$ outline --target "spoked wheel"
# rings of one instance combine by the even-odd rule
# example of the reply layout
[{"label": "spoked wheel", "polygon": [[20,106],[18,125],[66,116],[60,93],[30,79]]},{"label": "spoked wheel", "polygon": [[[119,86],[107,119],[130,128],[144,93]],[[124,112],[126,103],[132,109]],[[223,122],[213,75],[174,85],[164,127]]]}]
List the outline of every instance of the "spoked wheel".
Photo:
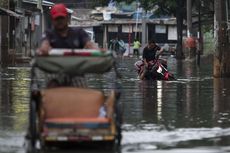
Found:
[{"label": "spoked wheel", "polygon": [[30,138],[31,148],[34,149],[35,149],[37,140],[37,114],[36,103],[35,101],[31,101],[30,108],[30,121],[29,130]]},{"label": "spoked wheel", "polygon": [[117,133],[116,138],[114,144],[114,149],[116,152],[120,152],[121,145],[122,135],[121,131],[122,132],[121,127],[120,126],[118,129],[117,127]]},{"label": "spoked wheel", "polygon": [[114,151],[116,152],[120,152],[121,145],[122,135],[122,127],[121,129],[122,123],[122,112],[121,103],[118,102],[116,106],[116,135],[114,143]]}]

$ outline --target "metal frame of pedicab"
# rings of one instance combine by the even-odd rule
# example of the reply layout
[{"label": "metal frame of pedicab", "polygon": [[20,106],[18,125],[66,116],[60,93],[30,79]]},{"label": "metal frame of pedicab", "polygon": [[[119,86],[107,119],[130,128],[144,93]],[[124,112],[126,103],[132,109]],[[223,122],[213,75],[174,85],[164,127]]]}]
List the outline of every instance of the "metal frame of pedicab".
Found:
[{"label": "metal frame of pedicab", "polygon": [[[43,132],[41,126],[41,116],[40,107],[42,102],[41,91],[37,86],[36,69],[53,74],[64,74],[70,76],[75,76],[89,73],[93,73],[102,74],[109,71],[113,68],[115,71],[116,78],[117,80],[120,76],[117,71],[115,61],[111,52],[102,52],[98,50],[59,50],[57,49],[47,55],[41,55],[35,56],[32,63],[31,76],[31,93],[29,109],[29,123],[28,138],[32,149],[35,149],[37,142],[40,142],[41,148],[45,148],[49,141],[55,142],[70,141],[67,139],[58,139],[58,137],[55,139],[47,139],[43,137]],[[108,128],[110,128],[111,132],[109,135],[99,135],[96,139],[90,138],[85,141],[107,141],[112,143],[113,147],[119,148],[122,136],[121,134],[122,114],[122,110],[120,99],[120,89],[119,91],[120,85],[116,80],[114,89],[115,95],[115,100],[113,108],[114,112]],[[71,142],[79,142],[83,143],[85,139],[78,139],[76,136],[75,140],[71,139]],[[74,62],[78,60],[80,62]]]}]

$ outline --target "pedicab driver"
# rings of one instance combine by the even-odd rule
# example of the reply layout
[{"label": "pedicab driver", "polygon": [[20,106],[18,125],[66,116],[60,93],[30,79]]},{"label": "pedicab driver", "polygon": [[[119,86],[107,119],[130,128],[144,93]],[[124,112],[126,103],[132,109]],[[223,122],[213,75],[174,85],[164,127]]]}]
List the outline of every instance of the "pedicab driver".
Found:
[{"label": "pedicab driver", "polygon": [[[41,41],[41,43],[38,49],[38,54],[45,55],[47,55],[52,48],[65,49],[84,49],[82,48],[89,49],[98,49],[97,45],[95,43],[91,42],[90,38],[86,32],[81,28],[73,28],[68,26],[68,14],[66,6],[64,4],[60,3],[61,4],[56,4],[51,8],[50,13],[52,21],[53,28],[46,31]],[[72,81],[73,85],[75,86],[79,86],[86,87],[84,77],[80,77],[77,79],[73,79],[76,81]],[[61,81],[58,82],[56,78],[52,78],[51,76],[50,80],[48,75],[47,77],[49,81],[47,85],[49,87],[55,87],[59,85]],[[60,77],[59,80],[61,80]]]},{"label": "pedicab driver", "polygon": [[148,45],[143,49],[143,53],[142,57],[144,62],[144,69],[141,75],[140,74],[140,79],[142,79],[143,80],[147,72],[147,70],[149,62],[154,61],[156,59],[156,54],[158,50],[160,52],[157,55],[158,57],[161,53],[162,55],[163,49],[164,48],[162,48],[157,45],[156,44],[154,40],[150,40],[148,43]]},{"label": "pedicab driver", "polygon": [[[68,14],[66,6],[63,4],[57,4],[52,7],[50,12],[52,20],[53,28],[53,29],[47,31],[42,39],[41,45],[40,46],[38,50],[39,53],[45,55],[43,54],[48,54],[49,51],[53,48],[57,48],[62,49],[60,48],[80,49],[84,49],[82,48],[91,49],[98,49],[98,48],[95,43],[94,43],[90,41],[90,37],[88,35],[82,28],[78,28],[74,29],[75,28],[68,27]],[[51,79],[48,84],[49,89],[50,88],[58,86],[59,82],[55,79]],[[105,116],[105,108],[102,106],[99,111],[99,115],[100,117]],[[84,79],[83,82],[79,83],[79,79],[77,85],[74,86],[86,86],[82,84],[86,84]]]},{"label": "pedicab driver", "polygon": [[68,27],[68,21],[69,21],[67,9],[65,5],[60,3],[61,4],[55,4],[51,9],[50,13],[52,20],[53,29],[49,30],[46,31],[43,37],[39,48],[38,51],[41,54],[48,54],[49,51],[53,48],[62,48],[81,49],[85,48],[90,49],[97,49],[96,44],[90,41],[90,38],[86,32],[81,28],[74,28]]}]

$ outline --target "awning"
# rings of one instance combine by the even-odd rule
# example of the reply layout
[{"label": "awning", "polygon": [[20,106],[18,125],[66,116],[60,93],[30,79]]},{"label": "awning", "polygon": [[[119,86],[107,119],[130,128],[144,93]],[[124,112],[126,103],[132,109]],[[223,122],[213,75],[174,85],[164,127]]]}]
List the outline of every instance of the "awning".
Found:
[{"label": "awning", "polygon": [[[49,7],[54,5],[54,3],[52,2],[47,1],[43,0],[42,3],[43,6],[48,6]],[[23,0],[24,3],[36,4],[37,5],[38,4],[38,0]]]},{"label": "awning", "polygon": [[7,15],[12,16],[17,18],[24,17],[22,15],[18,14],[17,13],[7,9],[3,8],[0,7],[0,15]]},{"label": "awning", "polygon": [[[52,7],[55,3],[49,1],[43,0],[42,3],[43,6]],[[24,3],[28,3],[37,5],[38,4],[38,0],[23,0]],[[74,11],[71,9],[69,9],[67,8],[68,13],[72,14]]]}]

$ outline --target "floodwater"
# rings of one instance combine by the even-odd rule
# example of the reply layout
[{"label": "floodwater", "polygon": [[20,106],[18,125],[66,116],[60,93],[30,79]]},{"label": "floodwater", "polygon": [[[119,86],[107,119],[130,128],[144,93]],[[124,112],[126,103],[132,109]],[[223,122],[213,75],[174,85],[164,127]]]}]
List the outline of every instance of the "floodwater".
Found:
[{"label": "floodwater", "polygon": [[[174,73],[177,79],[176,81],[142,81],[138,80],[133,65],[136,60],[135,58],[126,58],[118,62],[119,70],[123,76],[122,81],[122,95],[121,100],[123,107],[123,115],[124,119],[122,136],[123,135],[121,151],[123,153],[210,153],[230,153],[230,79],[214,79],[212,76],[212,58],[203,58],[201,62],[201,66],[197,67],[194,61],[189,61],[177,62],[173,57],[168,57],[168,67],[170,71]],[[0,105],[0,153],[25,153],[26,148],[24,144],[25,140],[24,137],[26,132],[28,121],[28,111],[30,72],[30,67],[9,67],[2,70],[0,74],[0,88],[1,92]],[[100,151],[95,150],[87,151],[83,151],[95,153]],[[64,153],[68,151],[61,151],[54,151],[60,153]],[[110,78],[110,73],[106,78]]]}]

